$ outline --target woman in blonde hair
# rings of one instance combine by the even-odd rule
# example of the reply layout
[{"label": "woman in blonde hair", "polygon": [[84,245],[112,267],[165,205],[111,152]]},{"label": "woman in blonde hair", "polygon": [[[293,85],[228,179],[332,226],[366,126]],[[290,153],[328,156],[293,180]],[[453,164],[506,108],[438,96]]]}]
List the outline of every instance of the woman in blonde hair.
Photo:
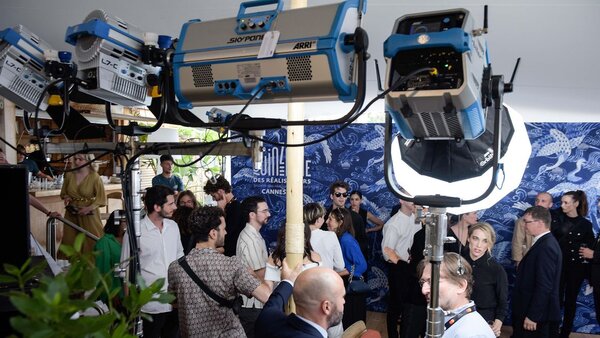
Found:
[{"label": "woman in blonde hair", "polygon": [[[66,208],[65,218],[95,235],[101,238],[103,231],[103,227],[100,216],[99,207],[106,206],[106,197],[103,182],[90,163],[94,158],[93,154],[75,154],[71,159],[71,165],[74,170],[65,173],[64,180],[61,191],[60,196],[63,200]],[[70,227],[64,225],[62,244],[72,245],[78,232]],[[83,246],[83,252],[92,252],[95,243],[92,239],[87,238]]]},{"label": "woman in blonde hair", "polygon": [[477,310],[488,323],[491,327],[496,336],[500,336],[500,331],[507,312],[508,303],[507,300],[508,286],[506,273],[503,267],[490,255],[496,239],[496,235],[494,229],[490,224],[483,222],[479,222],[470,226],[468,232],[468,254],[465,250],[464,256],[473,268],[473,290],[471,298],[475,303]]}]

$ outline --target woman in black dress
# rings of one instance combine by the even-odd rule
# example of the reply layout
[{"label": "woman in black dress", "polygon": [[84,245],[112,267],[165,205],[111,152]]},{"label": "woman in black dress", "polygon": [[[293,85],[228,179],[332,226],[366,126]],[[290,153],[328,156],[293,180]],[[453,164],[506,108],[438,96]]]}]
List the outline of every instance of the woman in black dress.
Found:
[{"label": "woman in black dress", "polygon": [[590,264],[579,253],[581,247],[594,247],[594,235],[591,222],[585,218],[588,212],[587,198],[585,192],[578,190],[564,193],[561,199],[561,207],[563,214],[557,227],[553,229],[553,233],[558,240],[561,248],[563,258],[561,280],[559,294],[560,299],[564,299],[564,312],[563,325],[561,329],[560,338],[567,338],[571,332],[576,311],[576,305],[577,297],[580,291],[583,280],[589,277]]},{"label": "woman in black dress", "polygon": [[468,232],[468,251],[464,251],[463,255],[473,268],[473,290],[470,298],[475,302],[477,310],[480,314],[490,325],[496,336],[500,336],[501,327],[507,313],[508,305],[507,297],[508,293],[508,285],[506,272],[502,266],[490,255],[496,239],[495,231],[491,225],[483,222],[479,222],[470,226]]}]

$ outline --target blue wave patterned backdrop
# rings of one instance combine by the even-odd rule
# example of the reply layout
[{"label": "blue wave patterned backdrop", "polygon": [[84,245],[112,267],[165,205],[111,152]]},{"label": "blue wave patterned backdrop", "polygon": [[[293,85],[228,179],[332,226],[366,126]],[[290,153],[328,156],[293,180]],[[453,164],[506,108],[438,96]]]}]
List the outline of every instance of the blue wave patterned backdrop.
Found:
[{"label": "blue wave patterned backdrop", "polygon": [[[556,208],[563,192],[580,189],[587,192],[590,208],[589,218],[594,225],[594,231],[598,230],[600,187],[600,123],[537,123],[526,125],[532,145],[532,155],[520,186],[493,207],[480,212],[480,219],[492,223],[499,237],[492,253],[507,270],[510,286],[514,283],[515,270],[511,260],[511,241],[514,222],[533,201],[538,191],[549,191],[554,197]],[[380,124],[352,124],[351,126],[328,140],[305,148],[304,203],[319,202],[326,206],[331,205],[328,190],[330,183],[339,179],[347,181],[353,190],[363,191],[364,207],[385,221],[398,199],[387,190],[383,174],[383,157],[384,127]],[[256,194],[265,196],[272,212],[272,218],[262,232],[270,246],[274,245],[277,230],[285,221],[286,164],[284,147],[266,145],[263,160],[263,168],[259,171],[253,171],[251,160],[245,156],[232,158],[232,183],[235,195],[240,199]],[[369,233],[371,256],[369,271],[369,284],[373,290],[368,300],[370,311],[385,311],[387,307],[385,296],[388,288],[385,268],[381,256],[381,233]],[[593,298],[586,283],[580,295],[574,327],[578,332],[599,333],[600,329],[595,320]],[[311,126],[305,128],[305,141],[315,140],[329,134],[336,128],[331,126]],[[286,130],[269,131],[265,137],[271,141],[286,142]]]}]

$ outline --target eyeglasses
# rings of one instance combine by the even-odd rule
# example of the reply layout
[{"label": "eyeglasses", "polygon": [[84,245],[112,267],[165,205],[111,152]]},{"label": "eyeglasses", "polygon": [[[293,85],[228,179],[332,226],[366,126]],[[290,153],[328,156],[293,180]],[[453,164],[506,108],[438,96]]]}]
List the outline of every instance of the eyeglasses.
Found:
[{"label": "eyeglasses", "polygon": [[256,212],[264,213],[268,213],[271,211],[269,209],[265,209],[263,210],[259,210]]},{"label": "eyeglasses", "polygon": [[347,197],[350,195],[346,192],[347,193],[335,192],[334,195],[335,197],[339,197],[344,196],[342,197]]},{"label": "eyeglasses", "polygon": [[[418,282],[420,287],[423,288],[424,285],[426,284],[430,286],[431,286],[431,279],[429,278],[425,279],[420,279]],[[446,279],[445,277],[440,277],[439,280],[440,282]]]},{"label": "eyeglasses", "polygon": [[527,224],[539,221],[540,220],[536,220],[526,221],[524,219],[524,223]]}]

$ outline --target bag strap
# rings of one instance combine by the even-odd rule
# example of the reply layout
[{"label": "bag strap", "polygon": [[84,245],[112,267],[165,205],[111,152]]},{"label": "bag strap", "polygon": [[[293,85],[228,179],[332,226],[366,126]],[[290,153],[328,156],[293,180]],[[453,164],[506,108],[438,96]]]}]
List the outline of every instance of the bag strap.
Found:
[{"label": "bag strap", "polygon": [[226,299],[218,295],[208,288],[201,280],[193,271],[185,259],[185,256],[184,256],[177,260],[179,264],[184,270],[192,279],[207,295],[218,303],[222,306],[230,308],[234,307],[233,306],[233,301],[226,300]]},{"label": "bag strap", "polygon": [[[351,267],[351,269],[348,281],[350,282],[348,283],[351,283],[353,279],[354,275],[355,267],[354,263]],[[359,278],[359,280],[364,281],[364,277],[361,275]]]}]

